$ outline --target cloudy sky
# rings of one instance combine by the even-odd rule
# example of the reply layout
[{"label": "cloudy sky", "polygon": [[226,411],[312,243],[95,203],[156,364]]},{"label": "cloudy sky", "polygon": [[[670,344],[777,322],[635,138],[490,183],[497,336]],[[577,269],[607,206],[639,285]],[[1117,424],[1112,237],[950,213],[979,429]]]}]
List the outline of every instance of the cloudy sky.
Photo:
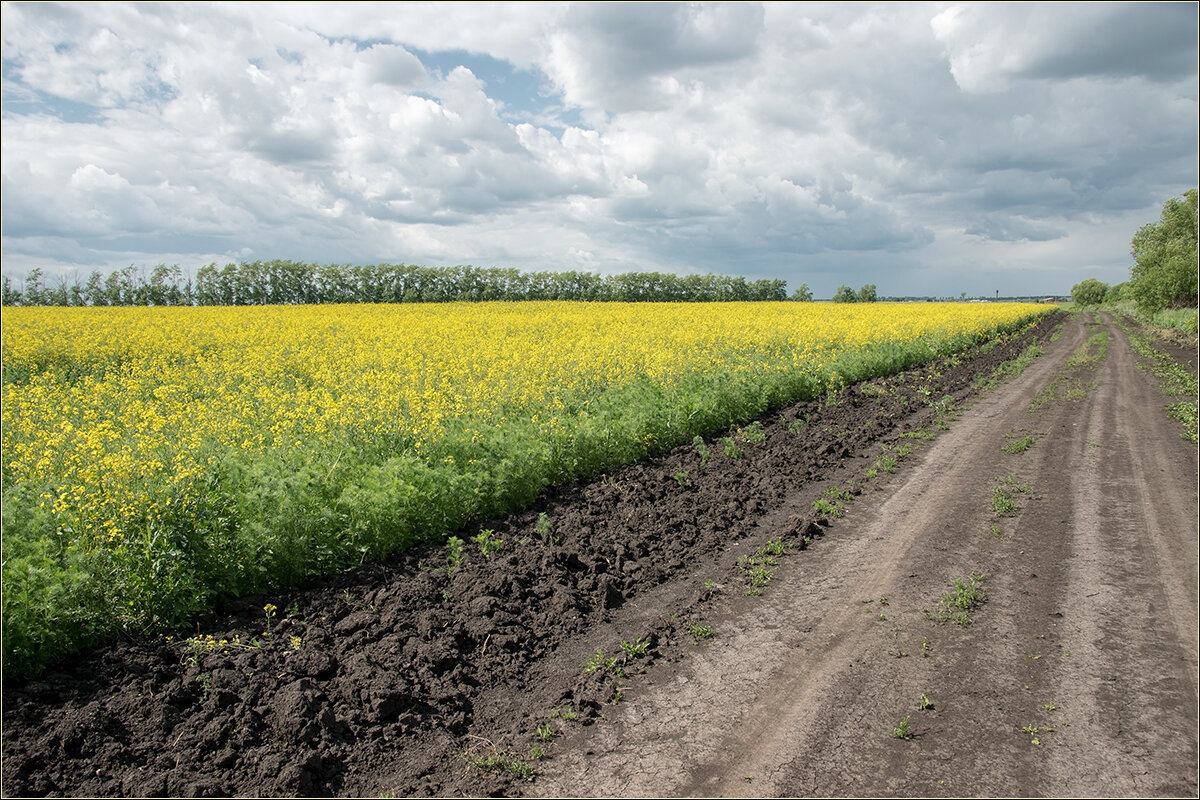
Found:
[{"label": "cloudy sky", "polygon": [[714,272],[807,283],[822,298],[841,285],[877,284],[880,295],[1055,294],[1090,276],[1112,283],[1128,278],[1130,236],[1157,217],[1165,200],[1197,185],[1197,5],[1178,4],[609,4],[517,4],[331,3],[3,3],[3,272],[18,278],[36,266],[66,277],[119,267],[281,258],[323,263],[469,264],[539,270]]}]

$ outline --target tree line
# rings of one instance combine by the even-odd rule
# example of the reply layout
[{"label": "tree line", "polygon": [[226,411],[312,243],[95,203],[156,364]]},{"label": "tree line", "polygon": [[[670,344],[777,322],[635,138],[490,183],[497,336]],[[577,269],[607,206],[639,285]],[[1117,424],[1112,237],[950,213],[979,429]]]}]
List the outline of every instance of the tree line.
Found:
[{"label": "tree line", "polygon": [[1200,249],[1198,245],[1198,191],[1192,188],[1181,196],[1168,199],[1164,205],[1159,221],[1142,226],[1134,235],[1131,242],[1131,254],[1136,261],[1130,270],[1130,280],[1111,286],[1092,277],[1072,287],[1072,299],[1082,306],[1132,299],[1140,313],[1148,315],[1171,309],[1197,308],[1200,279]]},{"label": "tree line", "polygon": [[[85,280],[47,277],[40,268],[31,271],[21,288],[14,287],[8,275],[3,278],[3,306],[148,306],[329,304],[334,303],[403,303],[500,300],[661,301],[778,301],[788,299],[786,280],[775,279],[748,280],[742,277],[713,274],[678,276],[670,273],[634,272],[606,276],[588,272],[523,272],[510,268],[479,268],[471,266],[431,267],[396,264],[358,266],[317,264],[277,260],[206,265],[192,275],[176,266],[158,265],[149,270],[131,266],[105,274],[95,271]],[[791,299],[812,300],[812,294],[804,284]]]}]

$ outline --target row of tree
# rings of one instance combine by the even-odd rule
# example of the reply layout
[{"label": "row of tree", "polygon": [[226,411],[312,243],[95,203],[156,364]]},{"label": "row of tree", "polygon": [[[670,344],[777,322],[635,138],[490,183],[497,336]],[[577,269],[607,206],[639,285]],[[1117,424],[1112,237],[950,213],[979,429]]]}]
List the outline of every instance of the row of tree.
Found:
[{"label": "row of tree", "polygon": [[[18,290],[6,275],[3,281],[3,305],[118,306],[229,305],[432,302],[510,300],[655,301],[776,301],[788,299],[786,280],[748,280],[742,277],[710,274],[679,276],[670,273],[638,272],[606,276],[587,272],[522,272],[515,269],[465,266],[431,267],[386,264],[362,266],[326,265],[276,260],[206,265],[192,275],[176,266],[159,265],[148,271],[131,266],[105,275],[95,271],[85,280],[47,279],[40,269],[33,270]],[[791,298],[812,300],[808,286],[802,285]]]},{"label": "row of tree", "polygon": [[1194,189],[1166,201],[1158,222],[1141,226],[1132,239],[1131,253],[1135,261],[1128,281],[1111,286],[1094,278],[1083,280],[1072,288],[1072,300],[1084,306],[1131,299],[1141,313],[1150,314],[1173,308],[1197,308],[1200,279],[1200,260],[1198,208],[1198,191]]}]

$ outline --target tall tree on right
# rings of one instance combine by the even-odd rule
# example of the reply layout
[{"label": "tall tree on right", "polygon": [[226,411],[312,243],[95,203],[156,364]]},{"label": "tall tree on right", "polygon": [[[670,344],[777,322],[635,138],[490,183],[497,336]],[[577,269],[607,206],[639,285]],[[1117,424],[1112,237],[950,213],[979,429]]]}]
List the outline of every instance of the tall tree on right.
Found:
[{"label": "tall tree on right", "polygon": [[1198,194],[1195,188],[1166,201],[1159,222],[1145,225],[1137,231],[1132,240],[1131,253],[1135,260],[1127,290],[1143,313],[1151,313],[1170,308],[1196,307],[1197,303],[1198,275]]}]

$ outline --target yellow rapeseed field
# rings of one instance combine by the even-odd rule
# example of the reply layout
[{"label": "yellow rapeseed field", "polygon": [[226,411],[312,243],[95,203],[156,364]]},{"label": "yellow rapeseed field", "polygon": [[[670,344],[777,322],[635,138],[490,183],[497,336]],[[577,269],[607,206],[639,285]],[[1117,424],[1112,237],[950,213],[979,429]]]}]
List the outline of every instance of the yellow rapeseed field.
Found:
[{"label": "yellow rapeseed field", "polygon": [[122,627],[175,618],[162,603],[189,607],[321,569],[339,568],[445,532],[473,516],[526,503],[542,486],[748,419],[771,406],[922,360],[1042,313],[1043,307],[1013,304],[803,304],[799,303],[603,304],[546,301],[518,303],[168,308],[6,308],[3,318],[3,446],[5,625],[15,624],[20,599],[6,597],[75,570],[71,592],[87,594],[77,576],[109,582],[104,598]]}]

